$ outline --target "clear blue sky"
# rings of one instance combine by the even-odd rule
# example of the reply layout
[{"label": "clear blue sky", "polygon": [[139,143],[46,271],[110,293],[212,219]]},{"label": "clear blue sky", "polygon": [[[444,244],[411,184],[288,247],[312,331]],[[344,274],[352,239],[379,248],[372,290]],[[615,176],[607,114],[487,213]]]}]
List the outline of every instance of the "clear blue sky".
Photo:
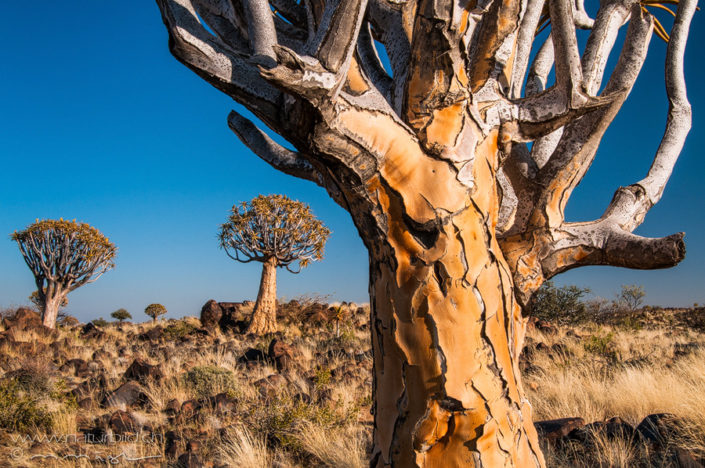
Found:
[{"label": "clear blue sky", "polygon": [[[261,267],[236,263],[217,248],[216,231],[233,203],[264,193],[284,193],[310,204],[315,212],[333,231],[323,262],[313,264],[298,275],[279,272],[279,295],[289,298],[312,292],[340,300],[367,301],[367,254],[346,212],[333,203],[321,188],[274,171],[247,150],[229,130],[225,119],[234,103],[172,58],[167,50],[167,36],[154,1],[118,2],[43,2],[4,4],[0,25],[0,253],[0,308],[23,303],[34,288],[33,278],[8,234],[40,218],[75,218],[97,227],[119,246],[117,268],[70,294],[68,311],[82,320],[109,316],[111,311],[124,306],[139,320],[146,304],[162,302],[173,316],[195,315],[206,300],[237,301],[256,297]],[[650,304],[687,305],[705,300],[705,199],[702,191],[705,161],[702,154],[705,105],[705,54],[696,47],[705,44],[705,13],[698,12],[693,25],[686,66],[690,99],[694,107],[694,127],[661,203],[652,209],[638,234],[659,236],[685,230],[688,255],[675,269],[645,272],[611,268],[583,268],[559,276],[556,281],[590,287],[599,296],[612,298],[621,284],[644,284]],[[617,187],[634,182],[644,176],[663,131],[666,103],[663,87],[663,43],[653,39],[650,56],[634,91],[604,140],[593,167],[567,208],[571,221],[598,218]]]}]

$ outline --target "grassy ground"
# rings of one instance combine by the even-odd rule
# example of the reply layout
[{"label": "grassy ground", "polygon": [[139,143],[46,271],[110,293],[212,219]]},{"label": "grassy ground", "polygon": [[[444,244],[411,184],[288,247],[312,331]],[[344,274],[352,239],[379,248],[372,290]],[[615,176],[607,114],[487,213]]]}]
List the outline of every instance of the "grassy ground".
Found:
[{"label": "grassy ground", "polygon": [[[112,324],[86,333],[81,324],[60,326],[58,331],[3,329],[0,338],[0,466],[92,466],[103,461],[138,466],[176,466],[191,459],[192,466],[284,467],[293,466],[365,467],[371,434],[371,362],[367,309],[354,307],[341,314],[308,300],[281,306],[279,341],[285,344],[289,357],[283,363],[271,359],[253,360],[252,356],[267,356],[272,337],[261,338],[215,329],[204,332],[197,318],[138,324]],[[624,437],[608,437],[598,431],[588,441],[544,444],[549,466],[680,466],[684,455],[695,459],[705,454],[705,335],[701,325],[679,316],[687,311],[661,311],[660,320],[648,321],[647,311],[626,321],[586,326],[558,326],[543,332],[531,328],[523,361],[525,385],[537,420],[579,416],[589,423],[617,417],[634,427],[649,413],[671,413],[680,423],[665,443],[681,451],[655,450],[651,445]],[[158,372],[135,383],[139,396],[133,404],[109,402],[110,393],[128,381],[124,373],[136,359],[158,366]],[[250,311],[243,308],[243,320]]]}]

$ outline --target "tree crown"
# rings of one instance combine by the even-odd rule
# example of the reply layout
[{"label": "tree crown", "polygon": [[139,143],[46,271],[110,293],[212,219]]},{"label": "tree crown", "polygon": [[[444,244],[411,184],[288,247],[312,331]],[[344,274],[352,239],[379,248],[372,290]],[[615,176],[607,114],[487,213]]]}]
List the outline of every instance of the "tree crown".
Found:
[{"label": "tree crown", "polygon": [[167,309],[162,304],[155,303],[148,305],[145,309],[145,314],[154,319],[158,317],[167,313]]},{"label": "tree crown", "polygon": [[320,260],[323,255],[324,245],[331,231],[323,223],[314,216],[307,204],[291,199],[284,195],[260,195],[248,202],[243,202],[233,207],[227,222],[222,225],[219,234],[220,245],[232,259],[246,263],[254,260],[263,262],[274,257],[278,266],[288,267],[294,262],[298,262],[299,269],[305,267],[313,260]]},{"label": "tree crown", "polygon": [[64,287],[72,290],[86,283],[93,282],[106,271],[114,267],[114,259],[117,253],[117,247],[98,230],[86,223],[60,219],[58,220],[38,220],[23,230],[11,233],[11,239],[17,242],[27,264],[37,279],[58,282]]},{"label": "tree crown", "polygon": [[117,320],[121,321],[132,318],[131,314],[125,309],[121,308],[111,313],[111,317]]}]

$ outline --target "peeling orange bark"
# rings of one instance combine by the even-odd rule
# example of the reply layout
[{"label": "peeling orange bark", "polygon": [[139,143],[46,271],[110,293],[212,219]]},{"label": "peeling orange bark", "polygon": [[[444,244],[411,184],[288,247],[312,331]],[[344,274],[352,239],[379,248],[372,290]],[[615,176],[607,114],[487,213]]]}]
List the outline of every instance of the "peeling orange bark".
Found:
[{"label": "peeling orange bark", "polygon": [[[375,432],[373,466],[417,466],[424,467],[473,466],[543,466],[531,417],[531,409],[524,397],[517,361],[524,337],[525,325],[514,292],[509,266],[503,257],[493,230],[498,206],[494,180],[496,137],[495,133],[477,146],[484,150],[475,154],[473,177],[479,185],[490,189],[477,191],[471,195],[452,173],[433,170],[437,161],[426,156],[413,161],[415,169],[426,176],[422,191],[411,193],[403,189],[407,161],[389,154],[381,175],[370,180],[366,188],[377,200],[388,225],[386,248],[371,250],[371,295],[373,302],[375,405]],[[441,190],[450,199],[455,191],[464,197],[463,206],[449,213],[429,203]],[[423,203],[429,208],[413,209],[417,203]],[[428,209],[437,212],[435,219],[428,216]],[[423,225],[434,219],[431,227]]]}]

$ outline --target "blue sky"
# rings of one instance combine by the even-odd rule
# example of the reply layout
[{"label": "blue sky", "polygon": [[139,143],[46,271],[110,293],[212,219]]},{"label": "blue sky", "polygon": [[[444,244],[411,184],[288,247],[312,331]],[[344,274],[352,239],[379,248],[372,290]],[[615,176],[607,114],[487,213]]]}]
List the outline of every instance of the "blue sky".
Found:
[{"label": "blue sky", "polygon": [[[205,300],[237,301],[256,297],[261,266],[235,263],[217,248],[216,232],[233,203],[264,193],[283,193],[310,204],[316,214],[333,230],[324,259],[296,275],[279,272],[279,295],[288,298],[314,293],[341,300],[367,301],[367,254],[347,213],[332,202],[321,188],[274,171],[248,151],[228,129],[225,117],[236,104],[169,56],[165,31],[155,2],[124,2],[121,9],[116,2],[45,2],[35,3],[11,2],[4,6],[0,24],[0,206],[0,272],[0,307],[22,304],[34,289],[33,278],[8,234],[40,218],[75,218],[97,227],[120,247],[116,267],[97,281],[70,293],[68,311],[82,320],[109,316],[110,312],[124,306],[139,320],[147,303],[163,303],[173,317],[197,314]],[[702,155],[705,90],[701,84],[705,68],[704,54],[695,47],[705,43],[705,20],[699,11],[692,27],[686,63],[690,99],[694,107],[694,126],[661,203],[651,210],[638,234],[660,236],[685,230],[688,254],[677,268],[648,272],[604,267],[581,268],[555,278],[558,283],[590,287],[596,295],[612,299],[622,283],[644,285],[648,304],[687,305],[705,300],[705,198],[702,194],[705,159]],[[638,85],[604,140],[593,167],[568,204],[569,220],[587,220],[599,217],[618,186],[631,184],[645,175],[663,131],[667,105],[663,88],[663,43],[655,39]]]}]

